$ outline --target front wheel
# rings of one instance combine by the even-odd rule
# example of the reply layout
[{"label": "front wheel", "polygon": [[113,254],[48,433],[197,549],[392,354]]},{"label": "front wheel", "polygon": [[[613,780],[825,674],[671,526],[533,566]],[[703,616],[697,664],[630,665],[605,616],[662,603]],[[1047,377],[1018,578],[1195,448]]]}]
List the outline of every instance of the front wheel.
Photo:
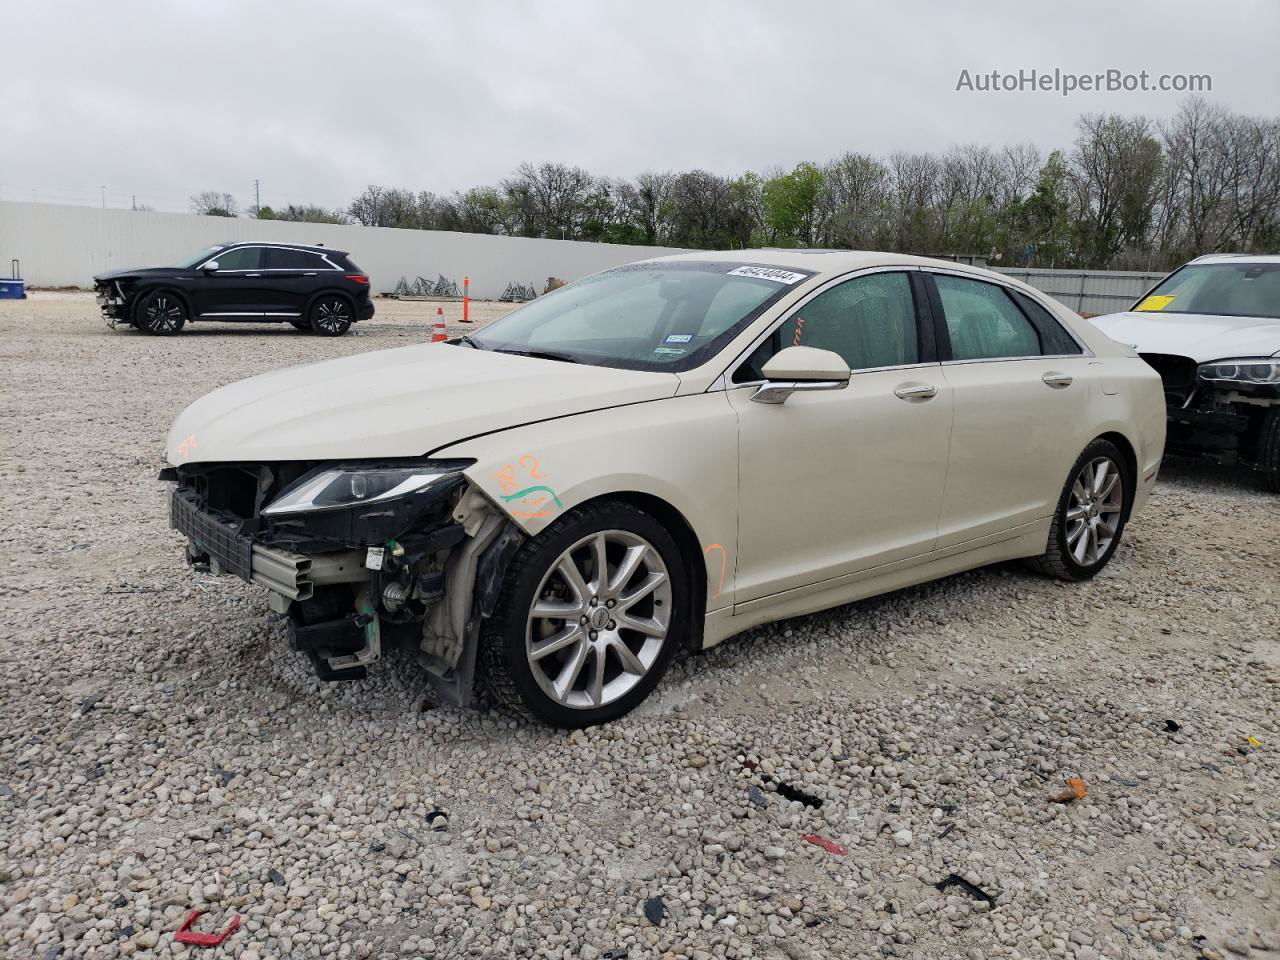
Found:
[{"label": "front wheel", "polygon": [[310,321],[312,329],[321,335],[336,337],[345,334],[353,322],[353,312],[350,302],[343,297],[335,295],[326,295],[317,300],[313,305],[310,312]]},{"label": "front wheel", "polygon": [[500,603],[482,638],[487,685],[502,701],[551,725],[570,728],[585,727],[621,717],[644,700],[661,679],[687,631],[691,612],[684,561],[675,542],[663,526],[646,513],[625,503],[605,503],[578,508],[522,547],[507,572]]},{"label": "front wheel", "polygon": [[156,291],[146,295],[137,305],[134,317],[134,325],[148,334],[157,335],[172,335],[181,331],[187,319],[187,311],[182,301],[172,293],[165,291]]},{"label": "front wheel", "polygon": [[1051,527],[1045,553],[1029,562],[1038,572],[1064,580],[1079,581],[1091,578],[1105,567],[1119,545],[1132,501],[1133,479],[1126,460],[1114,443],[1098,438],[1089,444],[1074,464],[1060,496]]},{"label": "front wheel", "polygon": [[1258,462],[1263,472],[1268,488],[1275,493],[1280,493],[1280,407],[1274,407],[1266,412],[1261,425]]}]

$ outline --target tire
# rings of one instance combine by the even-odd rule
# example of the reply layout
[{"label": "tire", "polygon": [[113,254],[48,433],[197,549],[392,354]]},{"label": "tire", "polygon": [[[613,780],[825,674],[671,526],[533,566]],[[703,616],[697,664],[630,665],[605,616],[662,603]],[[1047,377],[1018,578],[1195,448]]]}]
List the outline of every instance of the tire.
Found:
[{"label": "tire", "polygon": [[338,294],[327,294],[319,297],[312,305],[309,312],[309,320],[311,328],[320,335],[335,337],[341,336],[349,330],[354,318],[354,308],[350,300]]},{"label": "tire", "polygon": [[1260,428],[1258,443],[1257,465],[1262,469],[1267,486],[1272,493],[1280,493],[1280,407],[1273,407],[1264,415]]},{"label": "tire", "polygon": [[314,332],[312,324],[308,320],[294,319],[290,319],[288,322],[295,328],[300,331],[309,332],[307,333]]},{"label": "tire", "polygon": [[[669,532],[651,516],[628,504],[604,502],[577,508],[521,547],[507,570],[499,604],[481,636],[481,654],[486,685],[496,698],[519,712],[560,728],[579,728],[604,723],[624,715],[641,703],[660,681],[680,645],[687,639],[692,610],[685,561]],[[602,589],[595,572],[599,544],[604,544],[606,581]],[[578,572],[576,587],[566,573],[566,563]]]},{"label": "tire", "polygon": [[[1068,581],[1082,581],[1092,578],[1106,566],[1120,543],[1133,500],[1134,477],[1126,459],[1116,445],[1104,439],[1095,439],[1084,450],[1073,465],[1060,495],[1051,526],[1045,553],[1027,562],[1033,569],[1045,575]],[[1099,490],[1096,481],[1099,469],[1105,472]]]},{"label": "tire", "polygon": [[169,290],[159,290],[145,294],[135,307],[133,323],[139,329],[148,334],[162,336],[174,335],[181,331],[188,318],[185,303]]}]

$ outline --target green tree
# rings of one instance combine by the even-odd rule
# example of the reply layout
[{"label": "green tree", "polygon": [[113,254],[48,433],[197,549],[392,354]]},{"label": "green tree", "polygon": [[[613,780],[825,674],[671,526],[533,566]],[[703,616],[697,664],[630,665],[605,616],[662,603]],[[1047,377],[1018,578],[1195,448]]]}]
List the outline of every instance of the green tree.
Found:
[{"label": "green tree", "polygon": [[801,162],[791,172],[767,180],[763,185],[762,195],[765,227],[777,244],[784,246],[812,245],[816,231],[818,204],[824,180],[822,171],[812,163]]}]

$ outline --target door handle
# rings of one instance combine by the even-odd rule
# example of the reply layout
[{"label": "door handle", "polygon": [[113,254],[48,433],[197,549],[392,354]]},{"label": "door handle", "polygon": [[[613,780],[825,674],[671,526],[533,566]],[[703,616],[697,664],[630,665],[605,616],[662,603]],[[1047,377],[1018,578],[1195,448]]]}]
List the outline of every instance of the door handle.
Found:
[{"label": "door handle", "polygon": [[1073,377],[1067,374],[1051,371],[1044,374],[1042,379],[1045,384],[1055,389],[1062,389],[1070,386],[1073,382]]},{"label": "door handle", "polygon": [[248,273],[244,275],[249,278],[260,278],[262,274],[258,273]]},{"label": "door handle", "polygon": [[914,382],[902,384],[893,391],[898,398],[909,401],[923,401],[933,398],[937,393],[937,387],[930,384]]}]

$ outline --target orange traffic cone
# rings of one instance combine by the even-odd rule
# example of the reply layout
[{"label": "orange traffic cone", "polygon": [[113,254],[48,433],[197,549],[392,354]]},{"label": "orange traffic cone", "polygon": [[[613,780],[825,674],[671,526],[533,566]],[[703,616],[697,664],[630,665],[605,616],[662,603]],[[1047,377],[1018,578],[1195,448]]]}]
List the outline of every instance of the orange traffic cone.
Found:
[{"label": "orange traffic cone", "polygon": [[432,330],[430,342],[434,343],[446,341],[448,337],[444,320],[442,307],[438,307],[435,321]]}]

